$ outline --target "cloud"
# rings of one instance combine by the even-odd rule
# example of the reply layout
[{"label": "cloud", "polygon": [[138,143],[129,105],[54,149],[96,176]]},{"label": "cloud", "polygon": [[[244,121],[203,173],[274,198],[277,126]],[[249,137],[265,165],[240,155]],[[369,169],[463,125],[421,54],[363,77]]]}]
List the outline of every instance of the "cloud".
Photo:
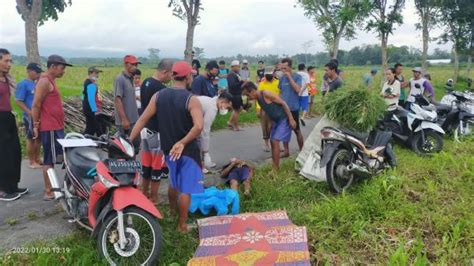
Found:
[{"label": "cloud", "polygon": [[275,47],[275,42],[272,36],[264,36],[255,42],[251,47],[257,50],[266,50],[271,49]]}]

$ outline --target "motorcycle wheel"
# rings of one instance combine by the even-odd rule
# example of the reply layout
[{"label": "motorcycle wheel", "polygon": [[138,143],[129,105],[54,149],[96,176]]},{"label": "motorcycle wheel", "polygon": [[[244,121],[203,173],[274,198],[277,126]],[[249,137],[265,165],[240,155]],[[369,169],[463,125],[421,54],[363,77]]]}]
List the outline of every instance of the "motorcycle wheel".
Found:
[{"label": "motorcycle wheel", "polygon": [[333,155],[328,164],[327,171],[327,180],[329,187],[332,191],[336,193],[340,193],[351,185],[354,179],[354,175],[347,172],[346,167],[352,162],[351,153],[346,149],[338,149]]},{"label": "motorcycle wheel", "polygon": [[119,237],[118,228],[118,218],[117,213],[113,212],[107,216],[102,225],[98,234],[97,244],[100,255],[104,257],[110,265],[155,265],[159,257],[161,248],[162,232],[161,228],[156,217],[136,207],[130,207],[123,210],[125,234],[127,241],[125,249],[121,249],[118,241]]},{"label": "motorcycle wheel", "polygon": [[416,133],[413,138],[411,144],[413,150],[418,154],[422,154],[437,153],[441,151],[443,147],[443,140],[441,136],[436,132],[432,130],[423,130],[424,138],[424,143],[422,140],[422,136],[421,132]]}]

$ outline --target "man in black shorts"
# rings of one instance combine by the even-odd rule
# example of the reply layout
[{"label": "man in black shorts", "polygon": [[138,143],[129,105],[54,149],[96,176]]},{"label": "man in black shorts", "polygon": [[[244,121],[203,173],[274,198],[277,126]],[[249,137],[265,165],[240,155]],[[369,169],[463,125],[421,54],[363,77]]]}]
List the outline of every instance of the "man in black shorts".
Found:
[{"label": "man in black shorts", "polygon": [[229,88],[229,92],[233,95],[232,104],[233,112],[228,123],[229,127],[236,131],[240,131],[243,130],[239,127],[238,122],[239,114],[243,106],[242,97],[242,87],[244,83],[241,78],[239,74],[240,67],[240,63],[237,59],[231,62],[231,71],[227,77],[228,84]]}]

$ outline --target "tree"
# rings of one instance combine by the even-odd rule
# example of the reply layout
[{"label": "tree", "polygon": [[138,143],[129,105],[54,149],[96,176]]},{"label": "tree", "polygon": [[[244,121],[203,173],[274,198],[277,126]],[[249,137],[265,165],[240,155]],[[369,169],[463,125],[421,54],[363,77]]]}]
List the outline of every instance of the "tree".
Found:
[{"label": "tree", "polygon": [[440,36],[440,43],[446,43],[450,41],[453,43],[454,67],[454,72],[453,79],[456,84],[459,74],[459,55],[462,54],[473,55],[473,40],[474,28],[472,16],[474,8],[470,0],[440,0],[440,11],[443,15],[440,20],[446,31]]},{"label": "tree", "polygon": [[148,59],[149,57],[150,61],[155,62],[155,63],[159,61],[159,57],[160,49],[156,48],[149,48],[148,50],[149,54]]},{"label": "tree", "polygon": [[168,7],[173,7],[173,15],[177,17],[182,20],[187,22],[186,42],[185,49],[185,60],[191,63],[192,59],[192,50],[194,38],[194,34],[195,28],[199,23],[200,18],[199,15],[199,11],[202,10],[202,5],[201,0],[170,0]]},{"label": "tree", "polygon": [[313,40],[310,40],[306,41],[302,43],[302,47],[305,53],[305,64],[308,64],[308,51],[313,45],[314,47],[314,42]]},{"label": "tree", "polygon": [[438,0],[415,0],[415,4],[416,10],[420,18],[421,22],[416,24],[417,29],[421,29],[422,31],[423,46],[422,57],[422,68],[426,71],[428,64],[427,65],[428,50],[428,44],[430,40],[430,30],[434,28],[438,22],[439,17],[440,13],[438,2]]},{"label": "tree", "polygon": [[298,3],[305,9],[305,15],[313,20],[319,29],[323,30],[322,34],[325,43],[332,58],[337,58],[337,54],[339,49],[339,45],[341,38],[348,40],[354,39],[356,26],[357,25],[364,20],[368,6],[368,2],[365,0],[358,1],[350,0],[342,0],[338,1],[332,0],[298,0]]},{"label": "tree", "polygon": [[195,51],[194,58],[201,59],[203,56],[204,58],[205,53],[204,52],[204,48],[196,47],[194,47],[194,53]]},{"label": "tree", "polygon": [[372,0],[372,8],[369,13],[370,17],[367,24],[366,29],[368,31],[373,31],[377,33],[381,41],[381,52],[382,66],[384,72],[387,68],[387,54],[388,36],[393,33],[395,24],[403,24],[403,18],[401,12],[404,6],[405,0]]},{"label": "tree", "polygon": [[58,14],[64,11],[67,6],[71,4],[71,0],[68,1],[64,0],[16,0],[17,5],[16,7],[18,12],[21,16],[25,23],[25,43],[28,61],[31,62],[40,63],[40,58],[38,44],[38,26],[42,25],[49,19],[58,20]]}]

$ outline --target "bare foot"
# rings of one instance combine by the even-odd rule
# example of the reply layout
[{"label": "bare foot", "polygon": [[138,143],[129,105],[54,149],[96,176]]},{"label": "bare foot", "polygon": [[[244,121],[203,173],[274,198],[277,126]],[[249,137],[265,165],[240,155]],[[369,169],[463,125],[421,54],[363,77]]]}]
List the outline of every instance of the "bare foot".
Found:
[{"label": "bare foot", "polygon": [[187,224],[183,225],[178,225],[177,230],[178,232],[183,233],[188,233],[189,231]]},{"label": "bare foot", "polygon": [[35,163],[30,163],[29,168],[33,169],[37,169],[42,168],[42,165],[38,164],[40,163],[33,162]]},{"label": "bare foot", "polygon": [[282,157],[279,158],[288,158],[290,155],[287,153],[286,153],[280,156]]}]

